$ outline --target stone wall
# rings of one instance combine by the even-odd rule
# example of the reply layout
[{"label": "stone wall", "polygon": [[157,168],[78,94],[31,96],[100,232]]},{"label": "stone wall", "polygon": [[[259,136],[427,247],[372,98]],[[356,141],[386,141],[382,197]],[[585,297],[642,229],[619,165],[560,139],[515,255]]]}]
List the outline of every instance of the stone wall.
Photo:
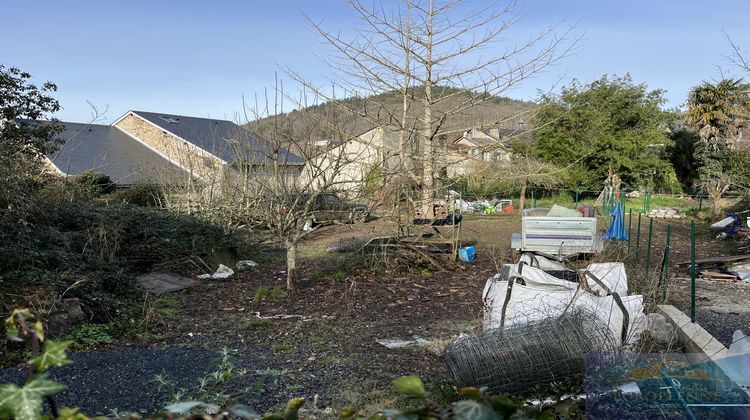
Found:
[{"label": "stone wall", "polygon": [[222,161],[209,153],[186,141],[169,133],[133,114],[129,114],[114,125],[156,150],[180,166],[206,181],[215,182],[222,177]]}]

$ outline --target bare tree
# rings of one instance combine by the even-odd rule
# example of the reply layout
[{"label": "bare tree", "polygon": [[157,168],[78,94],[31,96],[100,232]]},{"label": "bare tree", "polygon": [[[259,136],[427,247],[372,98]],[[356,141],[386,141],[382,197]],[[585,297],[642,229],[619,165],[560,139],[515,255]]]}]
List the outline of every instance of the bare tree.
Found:
[{"label": "bare tree", "polygon": [[[247,130],[240,130],[232,136],[233,163],[210,179],[204,179],[198,195],[203,209],[212,217],[225,222],[267,229],[286,249],[287,275],[287,289],[295,290],[298,273],[297,255],[300,242],[316,228],[316,222],[327,222],[319,216],[327,214],[337,221],[352,222],[362,221],[366,214],[361,208],[332,204],[329,199],[338,197],[334,193],[345,192],[350,199],[356,198],[358,191],[349,187],[351,183],[360,184],[367,173],[351,170],[357,163],[369,160],[368,147],[347,148],[349,144],[368,141],[348,133],[326,118],[308,113],[296,113],[301,118],[310,118],[314,124],[323,124],[339,133],[346,141],[319,147],[311,146],[309,131],[297,132],[291,120],[278,118],[272,133],[263,139]],[[278,83],[274,91],[273,105],[269,106],[267,97],[262,107],[244,105],[244,123],[256,121],[270,114],[281,115],[285,101],[291,101],[295,107],[305,108],[308,104],[304,94],[298,100],[286,95]],[[341,173],[349,174],[342,178]]]},{"label": "bare tree", "polygon": [[[393,5],[384,3],[368,6],[360,0],[349,0],[348,4],[357,18],[355,34],[350,38],[328,29],[310,19],[313,29],[333,51],[323,60],[335,70],[336,77],[332,84],[349,96],[366,97],[365,103],[338,99],[334,89],[327,90],[309,83],[299,72],[288,70],[292,77],[325,100],[376,126],[394,126],[399,132],[400,172],[409,175],[420,187],[424,213],[428,218],[431,210],[429,203],[434,197],[439,186],[437,180],[446,164],[443,158],[446,139],[470,128],[490,127],[514,119],[517,115],[492,115],[484,120],[468,125],[466,115],[565,57],[576,43],[569,28],[560,32],[557,26],[547,27],[524,41],[512,43],[506,39],[513,36],[511,29],[517,22],[518,1],[498,2],[477,8],[463,0],[404,0]],[[403,102],[399,113],[381,103],[378,95],[387,92],[400,92]]]}]

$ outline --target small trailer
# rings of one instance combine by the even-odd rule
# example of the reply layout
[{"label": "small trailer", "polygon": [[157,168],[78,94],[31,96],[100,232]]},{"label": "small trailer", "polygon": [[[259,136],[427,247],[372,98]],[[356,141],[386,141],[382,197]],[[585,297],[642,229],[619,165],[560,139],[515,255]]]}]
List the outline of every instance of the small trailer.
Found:
[{"label": "small trailer", "polygon": [[534,208],[524,210],[522,214],[522,228],[520,233],[513,233],[511,241],[511,247],[522,252],[539,252],[552,255],[565,256],[582,253],[593,253],[600,252],[603,247],[603,242],[597,232],[597,222],[596,217],[585,217],[578,211],[561,207],[556,205],[552,210],[547,208]]}]

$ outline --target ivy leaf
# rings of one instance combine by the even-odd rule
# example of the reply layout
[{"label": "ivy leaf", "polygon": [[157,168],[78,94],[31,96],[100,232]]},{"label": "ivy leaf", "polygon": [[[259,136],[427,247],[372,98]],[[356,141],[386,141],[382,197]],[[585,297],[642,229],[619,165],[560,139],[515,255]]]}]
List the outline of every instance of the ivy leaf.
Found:
[{"label": "ivy leaf", "polygon": [[78,408],[63,407],[58,410],[58,420],[88,420],[89,417],[80,412]]},{"label": "ivy leaf", "polygon": [[300,409],[305,403],[305,399],[300,397],[296,397],[298,398],[293,398],[288,401],[285,407],[284,412],[284,418],[287,420],[298,420],[298,413]]},{"label": "ivy leaf", "polygon": [[408,397],[417,398],[422,398],[426,397],[426,391],[423,383],[419,376],[411,375],[396,378],[393,383],[400,393]]},{"label": "ivy leaf", "polygon": [[6,329],[6,336],[7,340],[20,342],[24,341],[17,327],[16,322],[16,318],[19,318],[24,321],[34,317],[28,309],[15,309],[5,321]]},{"label": "ivy leaf", "polygon": [[22,387],[11,384],[0,385],[0,413],[4,416],[12,417],[17,420],[33,420],[41,417],[43,410],[43,397],[49,395],[65,390],[66,386],[48,379],[42,375],[31,380]]},{"label": "ivy leaf", "polygon": [[462,400],[453,404],[454,419],[459,420],[500,420],[501,416],[488,405],[471,400]]},{"label": "ivy leaf", "polygon": [[38,356],[34,357],[31,361],[37,372],[42,372],[52,367],[61,366],[73,363],[67,356],[65,352],[71,343],[71,341],[56,341],[48,340],[45,345],[44,352]]}]

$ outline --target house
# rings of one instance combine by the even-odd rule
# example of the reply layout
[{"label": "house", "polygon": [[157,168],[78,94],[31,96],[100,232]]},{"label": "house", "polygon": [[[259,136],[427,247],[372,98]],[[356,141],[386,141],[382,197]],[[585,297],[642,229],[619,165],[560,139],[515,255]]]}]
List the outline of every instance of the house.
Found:
[{"label": "house", "polygon": [[296,178],[302,170],[305,161],[297,155],[229,121],[224,120],[139,111],[129,111],[109,125],[64,123],[64,130],[61,136],[64,144],[60,150],[48,156],[48,160],[55,171],[65,175],[74,175],[86,171],[94,171],[106,174],[116,183],[126,185],[142,179],[157,183],[181,183],[193,180],[214,181],[221,178],[228,169],[243,170],[276,163],[289,169],[289,177]]},{"label": "house", "polygon": [[459,137],[448,144],[446,149],[447,155],[447,175],[450,177],[463,176],[475,171],[484,164],[494,162],[498,163],[509,162],[512,154],[510,139],[516,139],[523,141],[528,141],[532,138],[527,130],[498,128],[481,129],[475,128],[466,131]]},{"label": "house", "polygon": [[[330,189],[335,189],[346,195],[355,195],[363,191],[367,186],[368,181],[377,177],[381,182],[386,182],[388,177],[398,172],[398,168],[400,164],[399,153],[399,134],[397,129],[385,126],[380,126],[369,130],[352,139],[342,142],[327,142],[328,147],[323,147],[318,151],[316,156],[308,165],[303,173],[308,179],[318,179]],[[313,187],[321,187],[320,184]]]},{"label": "house", "polygon": [[190,173],[161,155],[155,152],[146,145],[134,139],[115,127],[108,125],[73,123],[63,123],[64,128],[58,137],[64,141],[62,147],[47,157],[49,166],[57,173],[63,176],[72,176],[89,171],[106,174],[116,185],[127,186],[140,181],[148,181],[161,184],[177,184],[190,181]]}]

